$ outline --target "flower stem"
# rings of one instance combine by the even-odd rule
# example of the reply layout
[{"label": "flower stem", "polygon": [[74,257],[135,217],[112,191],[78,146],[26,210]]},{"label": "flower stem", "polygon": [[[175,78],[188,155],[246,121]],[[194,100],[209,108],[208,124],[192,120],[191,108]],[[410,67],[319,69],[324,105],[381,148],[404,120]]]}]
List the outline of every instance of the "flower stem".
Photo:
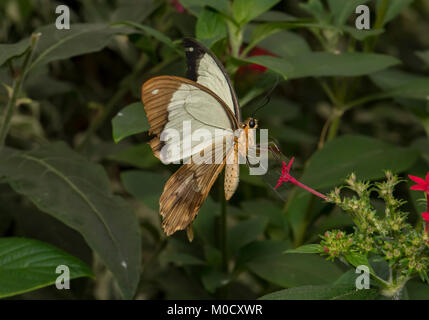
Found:
[{"label": "flower stem", "polygon": [[391,283],[388,287],[381,290],[381,294],[384,296],[393,300],[399,300],[400,298],[401,293],[405,285],[408,281],[410,278],[407,277],[399,281]]},{"label": "flower stem", "polygon": [[7,105],[5,111],[2,123],[0,127],[0,150],[4,145],[5,141],[10,128],[11,121],[14,111],[16,104],[17,99],[20,93],[23,82],[27,73],[28,67],[32,59],[33,53],[36,46],[41,33],[31,35],[31,43],[26,55],[20,72],[14,82],[12,93],[10,97]]},{"label": "flower stem", "polygon": [[294,178],[292,178],[288,181],[293,184],[294,184],[303,189],[325,200],[328,200],[328,198],[324,195],[321,193],[305,185]]}]

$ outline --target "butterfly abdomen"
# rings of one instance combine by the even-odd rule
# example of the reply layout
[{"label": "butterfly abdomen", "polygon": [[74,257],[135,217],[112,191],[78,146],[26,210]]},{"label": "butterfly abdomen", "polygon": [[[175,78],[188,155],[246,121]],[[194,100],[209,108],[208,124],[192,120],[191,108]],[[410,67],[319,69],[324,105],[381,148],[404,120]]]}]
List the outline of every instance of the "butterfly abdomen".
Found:
[{"label": "butterfly abdomen", "polygon": [[229,200],[234,194],[238,186],[239,182],[239,166],[238,162],[233,164],[227,164],[225,167],[225,177],[224,184],[225,196],[226,200]]}]

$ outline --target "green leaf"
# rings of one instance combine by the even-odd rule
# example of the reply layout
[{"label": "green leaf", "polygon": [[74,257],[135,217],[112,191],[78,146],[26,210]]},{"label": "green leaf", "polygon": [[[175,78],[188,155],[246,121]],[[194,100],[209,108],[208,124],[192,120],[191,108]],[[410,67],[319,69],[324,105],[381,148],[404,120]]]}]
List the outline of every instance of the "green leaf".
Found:
[{"label": "green leaf", "polygon": [[70,272],[70,279],[82,277],[95,277],[88,266],[78,259],[46,243],[36,240],[21,238],[12,238],[0,238],[0,298],[12,296],[30,291],[51,285],[55,283],[60,274],[56,272],[57,267],[63,265],[68,267]]},{"label": "green leaf", "polygon": [[229,283],[231,279],[230,280],[230,276],[227,275],[216,270],[216,269],[211,268],[206,270],[205,270],[202,275],[201,279],[205,289],[210,293],[214,293],[216,289],[221,287]]},{"label": "green leaf", "polygon": [[347,285],[322,285],[314,286],[311,285],[307,286],[303,286],[279,291],[268,294],[261,297],[258,299],[265,300],[369,300],[374,299],[378,295],[377,291],[373,289],[363,290],[357,290],[354,288]]},{"label": "green leaf", "polygon": [[150,147],[148,144],[144,144],[140,145],[135,145],[128,148],[118,153],[112,154],[107,157],[107,159],[134,166],[138,168],[146,169],[154,166],[160,163],[159,159],[154,156]]},{"label": "green leaf", "polygon": [[267,187],[266,186],[259,176],[254,175],[250,175],[250,172],[248,167],[244,168],[243,168],[240,173],[240,181],[242,181],[254,186],[265,187]]},{"label": "green leaf", "polygon": [[327,52],[310,52],[300,55],[291,57],[285,59],[269,56],[257,56],[244,59],[235,59],[245,62],[264,66],[288,79],[307,77],[334,76],[359,76],[368,74],[385,69],[400,62],[394,57],[380,54],[366,53],[347,53],[335,54]]},{"label": "green leaf", "polygon": [[253,56],[255,57],[241,58],[232,58],[232,60],[240,65],[251,64],[255,64],[264,66],[275,72],[279,73],[284,79],[288,79],[288,77],[292,74],[293,70],[293,66],[286,60],[271,56]]},{"label": "green leaf", "polygon": [[203,240],[204,243],[210,245],[214,247],[218,244],[218,236],[216,232],[216,228],[212,228],[215,225],[220,212],[220,205],[214,202],[211,197],[207,197],[207,198],[200,209],[198,214],[192,225],[196,235]]},{"label": "green leaf", "polygon": [[[312,23],[305,19],[299,20],[295,18],[290,21],[279,21],[262,23],[255,26],[256,27],[251,26],[246,28],[247,33],[250,28],[252,31],[251,37],[247,37],[246,33],[244,39],[248,38],[247,40],[249,43],[245,50],[243,51],[242,56],[246,56],[248,52],[262,41],[267,38],[271,36],[276,35],[275,37],[271,37],[275,40],[275,44],[272,49],[274,50],[273,52],[277,51],[276,47],[283,42],[279,39],[277,35],[278,33],[289,29],[300,28],[309,28],[332,29],[337,30],[338,32],[342,30],[332,26],[328,26],[320,24]],[[290,33],[288,37],[293,39],[293,40],[297,40],[300,36],[296,34]],[[288,51],[293,51],[293,48],[289,49],[288,47],[290,44],[286,39],[282,46],[288,48]],[[301,38],[301,43],[305,41]],[[293,36],[296,38],[292,38]],[[310,51],[309,49],[306,51]]]},{"label": "green leaf", "polygon": [[388,91],[393,89],[402,87],[408,83],[419,80],[425,79],[425,77],[416,74],[403,71],[392,68],[374,73],[369,76],[372,81],[380,88],[383,90]]},{"label": "green leaf", "polygon": [[24,39],[19,42],[12,44],[0,44],[0,66],[1,66],[7,61],[12,58],[19,56],[21,56],[29,47],[31,43],[29,39]]},{"label": "green leaf", "polygon": [[151,27],[141,24],[130,21],[120,21],[114,24],[117,25],[123,25],[133,27],[143,32],[143,33],[152,37],[163,43],[174,50],[179,54],[183,54],[183,50],[179,49],[172,40],[163,33]]},{"label": "green leaf", "polygon": [[216,42],[223,39],[227,36],[227,27],[224,19],[221,14],[205,7],[198,17],[196,28],[196,38],[202,42],[209,48]]},{"label": "green leaf", "polygon": [[154,0],[119,0],[117,9],[113,12],[110,20],[113,22],[123,20],[134,21],[132,22],[140,23],[152,14],[161,4],[161,2]]},{"label": "green leaf", "polygon": [[327,261],[323,258],[317,255],[289,254],[283,254],[279,255],[273,255],[260,257],[255,259],[248,263],[249,270],[266,280],[282,287],[292,287],[306,285],[312,285],[329,284],[339,277],[342,273],[340,269],[334,264]]},{"label": "green leaf", "polygon": [[387,92],[386,93],[387,96],[407,98],[414,99],[425,100],[429,100],[429,77],[426,78],[414,80],[407,83],[399,87],[394,89]]},{"label": "green leaf", "polygon": [[301,178],[302,182],[314,188],[323,188],[330,187],[341,184],[351,172],[356,173],[358,179],[365,180],[379,179],[384,177],[384,170],[390,170],[394,173],[399,173],[411,167],[417,159],[418,153],[414,150],[395,146],[369,137],[354,135],[347,135],[335,139],[324,146],[324,148],[314,153],[306,170]]},{"label": "green leaf", "polygon": [[353,252],[345,255],[346,260],[354,267],[363,266],[363,265],[368,267],[371,274],[376,276],[376,275],[369,262],[367,256],[354,252]]},{"label": "green leaf", "polygon": [[280,256],[284,251],[292,247],[290,241],[282,240],[263,240],[261,241],[255,241],[243,247],[239,250],[239,254],[236,260],[236,267],[240,267],[254,260],[262,259],[262,257],[273,256]]},{"label": "green leaf", "polygon": [[265,217],[257,217],[249,219],[243,222],[240,222],[229,230],[227,239],[230,252],[234,255],[237,253],[240,248],[256,239],[260,234],[264,231],[268,221]]},{"label": "green leaf", "polygon": [[360,30],[350,26],[343,26],[342,29],[349,34],[354,38],[360,41],[364,41],[367,37],[374,36],[382,34],[382,33],[386,30],[382,29]]},{"label": "green leaf", "polygon": [[410,300],[429,300],[429,285],[420,281],[416,279],[414,279],[407,282],[406,286],[408,294]]},{"label": "green leaf", "polygon": [[149,126],[147,118],[145,112],[143,104],[140,102],[136,102],[127,106],[118,113],[112,120],[113,134],[113,138],[116,143],[127,137],[135,134],[144,132],[149,130]]},{"label": "green leaf", "polygon": [[329,7],[331,12],[334,19],[334,23],[338,26],[340,26],[344,25],[352,13],[355,13],[356,7],[366,3],[370,1],[368,0],[346,0],[348,1],[340,0],[328,0]]},{"label": "green leaf", "polygon": [[[404,11],[404,9],[410,5],[414,0],[389,0],[388,3],[387,11],[384,18],[384,24],[385,24],[392,20],[399,14]],[[377,5],[377,10],[379,10],[382,2],[384,0],[378,0]]]},{"label": "green leaf", "polygon": [[234,0],[232,7],[234,19],[241,25],[245,25],[246,24],[268,10],[279,2],[281,0]]},{"label": "green leaf", "polygon": [[203,9],[206,6],[214,9],[222,13],[227,16],[231,15],[230,14],[230,1],[228,0],[215,0],[217,1],[209,0],[179,0],[179,2],[195,16],[199,16]]},{"label": "green leaf", "polygon": [[324,9],[323,4],[320,0],[308,0],[307,3],[299,3],[299,6],[311,14],[315,18],[319,21],[322,22],[326,22],[327,18],[327,14]]},{"label": "green leaf", "polygon": [[75,23],[69,30],[58,30],[54,24],[39,28],[35,31],[41,33],[33,61],[29,68],[32,69],[37,65],[42,65],[57,60],[67,59],[76,56],[93,52],[99,51],[108,45],[112,37],[116,34],[124,32],[124,28],[113,28],[106,24]]},{"label": "green leaf", "polygon": [[247,48],[252,48],[258,44],[259,42],[268,37],[275,34],[276,33],[286,29],[290,26],[287,22],[270,22],[266,23],[261,23],[256,25],[253,29],[252,35],[248,46],[245,50],[250,50]]},{"label": "green leaf", "polygon": [[320,244],[307,244],[309,245],[304,245],[294,249],[287,250],[283,253],[321,253],[323,250]]},{"label": "green leaf", "polygon": [[266,37],[258,43],[258,47],[261,47],[281,57],[285,57],[294,56],[306,53],[310,51],[310,47],[303,37],[298,34],[294,32],[284,31],[280,31],[274,35]]},{"label": "green leaf", "polygon": [[246,215],[260,216],[269,218],[271,224],[281,227],[283,227],[283,223],[284,215],[281,207],[275,202],[271,200],[263,199],[252,200],[242,201],[241,204],[243,211]]},{"label": "green leaf", "polygon": [[415,74],[393,69],[390,69],[372,74],[370,77],[373,82],[384,91],[383,96],[390,97],[411,99],[424,100],[428,100],[429,96],[429,77],[426,77]]},{"label": "green leaf", "polygon": [[[424,62],[427,67],[429,67],[429,50],[425,50],[427,51],[418,51],[414,53]],[[1,66],[1,62],[0,64]]]},{"label": "green leaf", "polygon": [[13,189],[18,193],[25,196],[30,200],[42,211],[56,218],[82,234],[88,244],[99,256],[116,278],[124,298],[128,299],[132,298],[136,290],[140,274],[140,233],[138,221],[131,207],[121,198],[112,194],[108,178],[102,166],[90,162],[80,155],[73,151],[63,143],[46,144],[34,151],[22,152],[5,147],[0,153],[0,176],[5,177]]},{"label": "green leaf", "polygon": [[297,19],[297,18],[291,15],[281,11],[271,10],[263,13],[254,20],[256,20],[262,22],[269,22],[278,21],[276,22],[285,21],[292,21]]},{"label": "green leaf", "polygon": [[170,252],[164,251],[160,256],[160,262],[169,263],[173,263],[176,265],[180,266],[197,265],[202,265],[206,264],[200,259],[194,256],[187,253],[175,252]]},{"label": "green leaf", "polygon": [[159,209],[159,198],[161,195],[166,179],[162,174],[155,172],[144,171],[136,170],[130,170],[121,173],[121,180],[123,184],[126,191],[132,195],[138,200],[142,202],[150,208],[156,211],[160,210]]}]

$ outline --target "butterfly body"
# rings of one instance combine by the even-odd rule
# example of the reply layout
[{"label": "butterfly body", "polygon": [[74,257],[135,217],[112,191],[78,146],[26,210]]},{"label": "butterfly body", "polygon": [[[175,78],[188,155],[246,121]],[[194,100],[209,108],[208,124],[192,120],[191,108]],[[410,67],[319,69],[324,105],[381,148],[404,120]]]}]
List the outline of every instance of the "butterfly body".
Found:
[{"label": "butterfly body", "polygon": [[[228,76],[222,65],[214,55],[195,40],[185,38],[184,43],[188,68],[188,79],[174,76],[159,76],[146,81],[142,87],[142,99],[150,127],[149,134],[154,136],[149,143],[155,156],[165,163],[176,163],[181,161],[185,163],[168,179],[159,201],[163,228],[167,236],[188,227],[188,238],[193,238],[190,226],[220,173],[225,169],[224,187],[226,200],[230,199],[236,191],[239,181],[239,158],[246,157],[249,145],[254,144],[254,130],[258,125],[252,118],[242,123],[237,98]],[[213,138],[201,142],[196,139],[185,139],[196,134],[199,130],[203,130]],[[205,161],[198,163],[196,157]]]}]

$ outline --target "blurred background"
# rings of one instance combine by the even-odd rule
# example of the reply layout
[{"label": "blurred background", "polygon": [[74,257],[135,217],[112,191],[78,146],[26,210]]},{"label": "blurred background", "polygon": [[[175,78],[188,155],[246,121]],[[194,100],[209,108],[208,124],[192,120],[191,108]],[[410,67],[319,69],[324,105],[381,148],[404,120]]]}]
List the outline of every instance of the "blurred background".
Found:
[{"label": "blurred background", "polygon": [[[344,178],[354,170],[361,179],[374,180],[383,179],[385,168],[406,177],[407,173],[423,176],[429,166],[429,0],[350,1],[352,8],[346,8],[337,1],[263,1],[257,16],[240,18],[228,1],[77,0],[71,1],[28,0],[0,0],[0,44],[27,43],[31,33],[42,32],[19,97],[19,106],[14,110],[6,146],[27,152],[62,140],[84,162],[102,165],[112,193],[123,198],[137,219],[140,232],[135,258],[138,275],[133,296],[138,299],[203,299],[218,298],[253,299],[280,289],[332,283],[350,268],[315,255],[283,254],[284,250],[320,241],[319,235],[333,228],[352,231],[352,219],[338,208],[324,203],[289,186],[282,186],[279,197],[261,177],[250,176],[243,166],[238,191],[227,204],[222,199],[223,182],[217,181],[194,223],[195,240],[189,244],[184,231],[167,238],[162,231],[158,211],[158,200],[167,179],[179,166],[165,166],[151,154],[140,93],[142,83],[157,75],[185,76],[186,66],[180,40],[186,36],[196,38],[209,47],[224,63],[236,88],[244,120],[265,101],[264,96],[279,81],[267,105],[256,113],[260,127],[266,128],[286,156],[296,158],[293,175],[324,193],[343,183]],[[115,272],[105,266],[103,253],[88,245],[86,234],[61,219],[57,209],[48,210],[0,179],[0,237],[26,237],[47,242],[80,259],[92,268],[96,279],[81,278],[71,281],[71,290],[58,290],[53,286],[14,296],[19,299],[101,299],[120,298]],[[0,45],[0,115],[4,114],[12,85],[25,58],[24,50],[3,60]],[[418,223],[424,204],[403,183],[397,191],[399,197],[409,201],[404,207],[412,223]],[[357,16],[353,8],[364,2],[370,9],[371,30],[358,32],[353,25]],[[59,15],[54,11],[62,3],[70,8],[71,34],[60,33],[53,25]],[[406,298],[429,298],[429,287],[416,279],[407,284]],[[83,179],[100,169],[89,166],[80,170]],[[332,57],[340,53],[350,53],[339,61]],[[127,118],[123,122],[116,114],[123,111]]]}]

